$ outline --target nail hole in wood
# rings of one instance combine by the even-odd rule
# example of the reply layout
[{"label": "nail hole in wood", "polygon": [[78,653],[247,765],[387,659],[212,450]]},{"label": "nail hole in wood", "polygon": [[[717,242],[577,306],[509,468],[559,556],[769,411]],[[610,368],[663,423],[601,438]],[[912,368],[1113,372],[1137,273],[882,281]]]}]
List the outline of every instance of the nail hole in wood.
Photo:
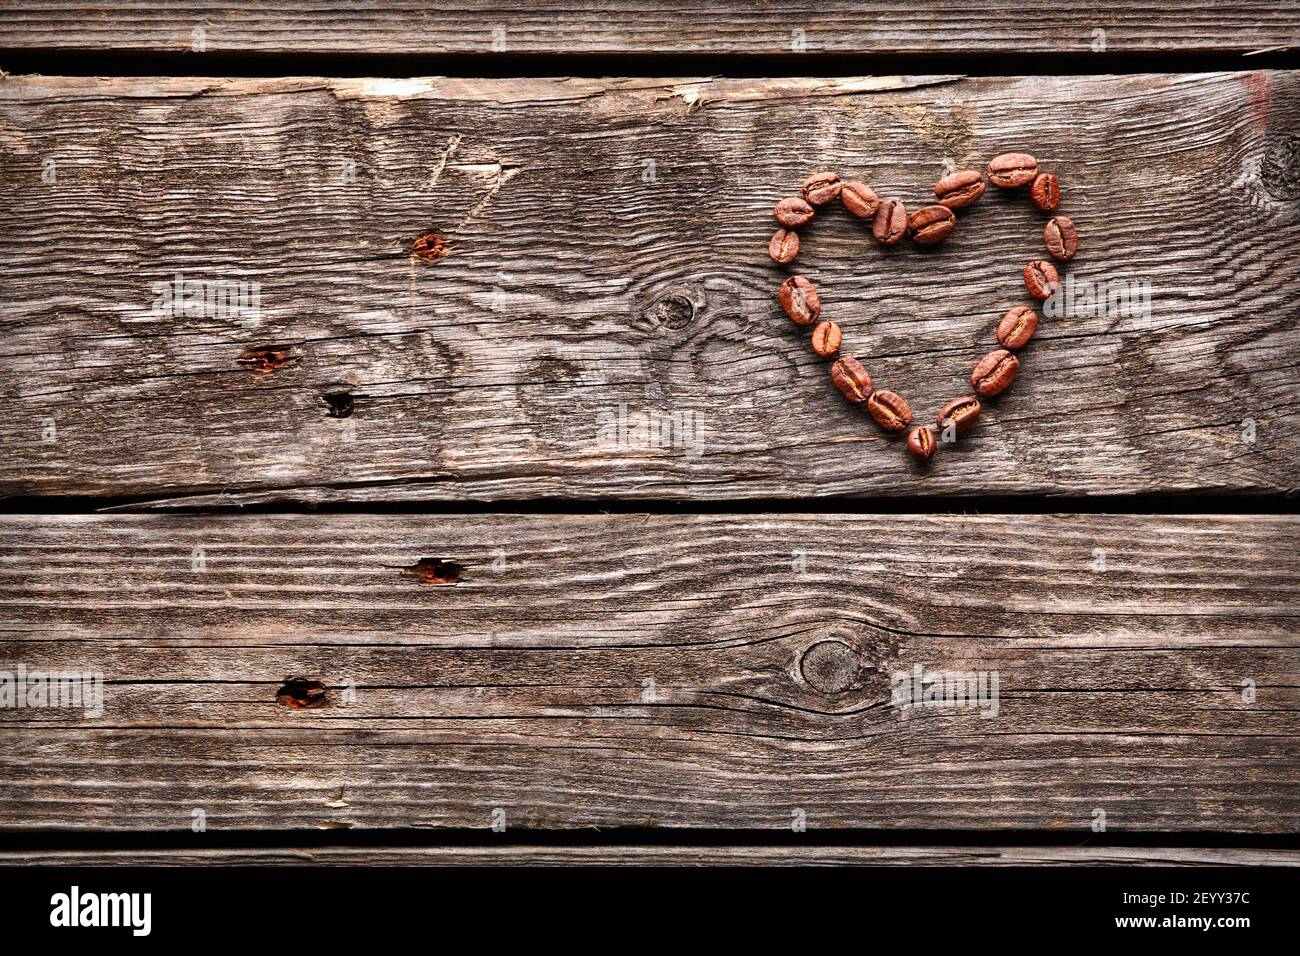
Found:
[{"label": "nail hole in wood", "polygon": [[289,349],[284,347],[268,347],[264,348],[247,348],[237,361],[247,366],[253,371],[259,373],[272,373],[287,365],[296,363],[297,359]]},{"label": "nail hole in wood", "polygon": [[352,416],[354,409],[354,398],[349,392],[339,392],[327,393],[321,396],[328,409],[327,413],[328,417],[345,418]]},{"label": "nail hole in wood", "polygon": [[307,709],[321,706],[325,701],[327,688],[322,682],[298,677],[293,677],[286,680],[276,693],[276,702],[292,709]]},{"label": "nail hole in wood", "polygon": [[434,558],[423,558],[411,566],[404,569],[404,573],[416,576],[422,584],[433,585],[457,584],[461,582],[464,571],[464,566],[455,562]]},{"label": "nail hole in wood", "polygon": [[411,246],[410,253],[413,258],[426,263],[434,263],[445,257],[449,251],[445,241],[440,234],[431,231],[418,237]]}]

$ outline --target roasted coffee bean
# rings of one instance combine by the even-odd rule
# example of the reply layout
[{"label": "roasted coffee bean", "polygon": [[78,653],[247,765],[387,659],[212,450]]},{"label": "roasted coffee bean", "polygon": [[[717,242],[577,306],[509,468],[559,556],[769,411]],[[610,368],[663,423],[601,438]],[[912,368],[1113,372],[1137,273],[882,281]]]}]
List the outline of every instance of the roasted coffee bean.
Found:
[{"label": "roasted coffee bean", "polygon": [[982,196],[986,189],[986,183],[981,173],[973,169],[963,169],[954,172],[944,177],[935,184],[934,193],[938,202],[942,205],[952,209],[964,208],[972,204]]},{"label": "roasted coffee bean", "polygon": [[794,231],[783,228],[777,230],[770,241],[768,251],[771,258],[776,262],[782,264],[787,264],[793,261],[797,257],[799,249],[799,235]]},{"label": "roasted coffee bean", "polygon": [[904,203],[892,200],[884,200],[879,203],[873,222],[872,231],[875,238],[883,244],[888,245],[897,244],[908,232],[908,218]]},{"label": "roasted coffee bean", "polygon": [[1050,211],[1056,208],[1060,200],[1059,183],[1058,179],[1054,174],[1043,172],[1036,175],[1032,182],[1030,190],[1031,200],[1037,208],[1043,211]]},{"label": "roasted coffee bean", "polygon": [[814,206],[821,206],[833,200],[841,193],[841,183],[838,175],[832,172],[826,171],[816,173],[809,177],[802,186],[803,197]]},{"label": "roasted coffee bean", "polygon": [[1034,260],[1027,265],[1024,270],[1024,282],[1027,289],[1032,296],[1041,301],[1050,298],[1059,282],[1059,274],[1053,264],[1046,260]]},{"label": "roasted coffee bean", "polygon": [[979,396],[988,398],[999,394],[1012,384],[1018,371],[1020,363],[1017,357],[1006,349],[1000,349],[989,353],[978,363],[971,375],[971,385]]},{"label": "roasted coffee bean", "polygon": [[1037,162],[1033,156],[1023,153],[1007,153],[996,157],[989,162],[987,169],[989,180],[995,185],[1002,188],[1017,188],[1032,182],[1037,172]]},{"label": "roasted coffee bean", "polygon": [[811,342],[814,352],[822,357],[829,357],[839,350],[842,339],[842,334],[838,325],[831,321],[822,321],[814,329],[811,336]]},{"label": "roasted coffee bean", "polygon": [[820,302],[818,293],[810,281],[801,276],[791,276],[778,289],[778,300],[791,319],[798,325],[805,326],[817,320],[820,314]]},{"label": "roasted coffee bean", "polygon": [[938,243],[951,233],[956,223],[956,217],[951,209],[943,205],[931,205],[923,208],[912,214],[909,220],[909,231],[916,242],[927,245]]},{"label": "roasted coffee bean", "polygon": [[1077,252],[1078,246],[1078,240],[1077,229],[1070,218],[1063,216],[1057,216],[1050,220],[1044,228],[1044,242],[1050,254],[1059,261],[1067,261],[1073,258]]},{"label": "roasted coffee bean", "polygon": [[814,215],[814,208],[801,197],[787,197],[776,204],[774,211],[774,217],[781,226],[791,229],[801,227],[813,219]]},{"label": "roasted coffee bean", "polygon": [[907,439],[907,445],[910,452],[917,458],[923,461],[928,461],[933,455],[937,447],[937,443],[933,429],[928,426],[919,426],[910,432]]},{"label": "roasted coffee bean", "polygon": [[845,357],[836,361],[831,368],[832,380],[844,397],[855,404],[862,404],[872,393],[872,382],[866,369],[853,357]]},{"label": "roasted coffee bean", "polygon": [[872,393],[867,402],[867,409],[871,416],[881,428],[889,432],[901,432],[912,422],[912,411],[909,404],[900,394],[886,390],[877,390]]},{"label": "roasted coffee bean", "polygon": [[848,211],[859,218],[869,219],[875,216],[879,203],[879,198],[871,187],[859,181],[848,181],[843,184],[840,194],[840,199]]},{"label": "roasted coffee bean", "polygon": [[999,343],[1008,349],[1017,350],[1023,347],[1032,337],[1038,324],[1038,315],[1031,309],[1024,306],[1016,306],[1006,312],[998,324],[996,330],[996,337]]},{"label": "roasted coffee bean", "polygon": [[950,426],[954,426],[957,433],[965,431],[981,412],[981,406],[977,398],[973,396],[965,396],[951,401],[944,406],[937,415],[936,424],[941,431],[945,430]]}]

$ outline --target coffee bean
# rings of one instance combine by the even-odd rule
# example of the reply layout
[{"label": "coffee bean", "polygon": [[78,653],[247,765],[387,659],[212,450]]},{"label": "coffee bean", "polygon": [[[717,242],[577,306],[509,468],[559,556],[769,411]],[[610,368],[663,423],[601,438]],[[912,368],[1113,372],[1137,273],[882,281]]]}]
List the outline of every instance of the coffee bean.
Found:
[{"label": "coffee bean", "polygon": [[1053,294],[1059,281],[1059,274],[1053,264],[1046,260],[1034,260],[1027,265],[1024,270],[1024,282],[1027,289],[1032,296],[1041,301],[1048,299]]},{"label": "coffee bean", "polygon": [[1033,156],[1023,153],[1007,153],[996,157],[989,162],[987,169],[989,179],[993,184],[1002,188],[1016,188],[1026,185],[1034,179],[1037,171],[1037,162]]},{"label": "coffee bean", "polygon": [[928,461],[933,455],[937,447],[934,431],[930,426],[919,426],[910,432],[907,439],[907,445],[910,452],[917,458],[923,461]]},{"label": "coffee bean", "polygon": [[848,211],[859,218],[869,219],[875,216],[879,203],[879,198],[871,187],[859,181],[848,181],[843,184],[840,194],[841,201]]},{"label": "coffee bean", "polygon": [[768,252],[770,257],[779,264],[787,264],[793,261],[797,257],[799,249],[799,237],[796,232],[783,228],[776,231],[769,243]]},{"label": "coffee bean", "polygon": [[801,197],[787,197],[777,203],[774,210],[774,217],[781,226],[788,228],[798,228],[812,220],[814,216],[814,208]]},{"label": "coffee bean", "polygon": [[868,412],[880,427],[889,432],[901,432],[912,422],[912,410],[906,400],[895,392],[884,390],[879,390],[872,393],[867,402]]},{"label": "coffee bean", "polygon": [[883,244],[888,245],[897,244],[908,232],[908,218],[904,203],[892,200],[882,200],[879,205],[873,221],[872,231],[875,238]]},{"label": "coffee bean", "polygon": [[822,357],[829,357],[839,350],[842,339],[842,334],[838,325],[831,321],[822,321],[814,329],[811,336],[811,342],[814,352]]},{"label": "coffee bean", "polygon": [[920,244],[928,245],[940,242],[952,231],[956,223],[956,218],[951,209],[943,205],[931,205],[923,208],[912,214],[909,220],[909,229],[913,239]]},{"label": "coffee bean", "polygon": [[805,326],[817,320],[820,314],[820,302],[818,293],[810,281],[801,276],[792,276],[781,285],[777,293],[779,302],[792,320],[798,325]]},{"label": "coffee bean", "polygon": [[957,433],[965,431],[981,412],[981,406],[978,400],[973,396],[966,396],[949,401],[939,412],[936,419],[936,424],[941,431],[945,430],[950,426],[954,426]]},{"label": "coffee bean", "polygon": [[939,203],[951,209],[964,208],[972,204],[982,196],[986,189],[986,183],[981,173],[973,169],[964,169],[955,171],[939,180],[934,187],[934,193]]},{"label": "coffee bean", "polygon": [[1056,208],[1060,200],[1059,183],[1058,179],[1054,174],[1043,172],[1036,175],[1032,182],[1030,190],[1031,200],[1037,208],[1043,211],[1050,211]]},{"label": "coffee bean", "polygon": [[1000,349],[989,353],[978,363],[971,375],[971,385],[979,396],[988,398],[999,394],[1012,384],[1017,374],[1020,364],[1018,358],[1008,350]]},{"label": "coffee bean", "polygon": [[1063,216],[1057,216],[1050,220],[1046,225],[1043,232],[1045,244],[1050,254],[1059,261],[1067,261],[1073,258],[1077,252],[1078,246],[1078,240],[1077,229],[1070,218]]},{"label": "coffee bean", "polygon": [[804,182],[802,189],[803,198],[815,206],[822,206],[836,198],[841,192],[841,183],[837,174],[827,171],[815,173]]},{"label": "coffee bean", "polygon": [[1017,350],[1023,347],[1032,337],[1038,324],[1038,315],[1031,309],[1024,306],[1016,306],[1006,312],[997,325],[996,336],[999,343],[1008,349]]},{"label": "coffee bean", "polygon": [[845,357],[836,361],[831,368],[831,376],[833,382],[847,400],[856,404],[862,404],[872,393],[872,382],[866,369],[855,358]]}]

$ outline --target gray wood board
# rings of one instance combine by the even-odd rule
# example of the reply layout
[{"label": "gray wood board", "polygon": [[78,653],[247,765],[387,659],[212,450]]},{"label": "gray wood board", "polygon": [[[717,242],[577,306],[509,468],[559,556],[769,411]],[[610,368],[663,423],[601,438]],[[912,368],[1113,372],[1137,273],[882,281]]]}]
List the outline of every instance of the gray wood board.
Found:
[{"label": "gray wood board", "polygon": [[[1295,516],[508,516],[101,516],[0,517],[0,666],[102,672],[106,696],[101,717],[49,707],[0,711],[0,827],[15,829],[185,830],[201,815],[208,829],[439,827],[576,828],[581,827],[833,828],[982,830],[1143,831],[1296,832],[1300,817],[1300,651],[1295,632],[1300,581]],[[998,708],[898,706],[890,700],[894,674],[923,670],[997,673]],[[329,687],[322,707],[295,711],[274,700],[287,677],[317,679]],[[425,557],[463,564],[459,584],[432,585],[400,570]]]},{"label": "gray wood board", "polygon": [[[931,53],[1248,52],[1300,44],[1295,5],[1279,0],[1227,3],[1150,0],[1146,3],[1068,0],[1030,9],[989,3],[940,4],[931,0],[824,0],[814,6],[800,0],[771,0],[759,5],[732,0],[701,5],[680,0],[657,0],[649,4],[539,0],[509,8],[491,0],[421,0],[417,2],[354,2],[350,0],[317,0],[307,8],[264,0],[223,3],[82,1],[0,3],[0,46],[47,50],[249,53],[481,54],[700,53]],[[201,55],[193,68],[202,71]]]},{"label": "gray wood board", "polygon": [[[0,494],[136,496],[195,505],[265,501],[575,498],[689,498],[1178,492],[1291,492],[1296,490],[1300,267],[1300,81],[1294,72],[1041,78],[876,77],[857,80],[402,80],[8,79],[0,82],[0,203],[6,210],[0,351]],[[765,256],[773,202],[824,165],[872,181],[884,195],[922,202],[947,161],[978,164],[1007,149],[1030,149],[1063,179],[1062,209],[1080,225],[1082,250],[1066,273],[1079,290],[1149,289],[1151,305],[1045,319],[1016,384],[925,472],[839,393],[773,296],[785,273]],[[1004,309],[1027,300],[1020,267],[1042,253],[1042,220],[1023,195],[990,190],[939,249],[881,248],[840,208],[812,224],[799,264],[879,385],[903,392],[926,421],[967,383]],[[259,313],[171,316],[160,291],[179,274],[192,281],[259,283]],[[409,247],[427,229],[444,233],[451,253],[433,264],[413,260]],[[245,350],[277,345],[291,354],[278,372],[254,371]],[[330,417],[324,394],[353,393],[351,417]]]}]

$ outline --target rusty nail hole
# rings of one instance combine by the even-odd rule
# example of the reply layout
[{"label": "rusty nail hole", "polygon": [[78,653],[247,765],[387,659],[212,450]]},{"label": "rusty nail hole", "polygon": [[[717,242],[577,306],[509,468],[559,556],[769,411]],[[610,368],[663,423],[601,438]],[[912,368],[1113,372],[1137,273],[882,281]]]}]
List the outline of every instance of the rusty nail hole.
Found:
[{"label": "rusty nail hole", "polygon": [[324,703],[327,688],[322,682],[298,677],[292,677],[287,679],[283,685],[276,693],[276,702],[292,709],[302,709],[318,707]]},{"label": "rusty nail hole", "polygon": [[448,254],[449,250],[443,237],[436,232],[428,232],[417,238],[411,247],[410,253],[412,257],[428,263],[433,263],[443,258]]},{"label": "rusty nail hole", "polygon": [[274,372],[288,364],[296,363],[297,359],[288,348],[280,347],[268,347],[266,348],[249,348],[239,357],[238,362],[250,366],[254,372],[263,373]]},{"label": "rusty nail hole", "polygon": [[327,417],[344,418],[352,416],[354,409],[354,398],[349,392],[341,392],[326,393],[321,397],[328,407]]},{"label": "rusty nail hole", "polygon": [[423,558],[411,566],[403,569],[403,573],[413,575],[419,578],[423,584],[431,585],[454,584],[460,583],[464,570],[464,566],[457,563],[436,558]]}]

